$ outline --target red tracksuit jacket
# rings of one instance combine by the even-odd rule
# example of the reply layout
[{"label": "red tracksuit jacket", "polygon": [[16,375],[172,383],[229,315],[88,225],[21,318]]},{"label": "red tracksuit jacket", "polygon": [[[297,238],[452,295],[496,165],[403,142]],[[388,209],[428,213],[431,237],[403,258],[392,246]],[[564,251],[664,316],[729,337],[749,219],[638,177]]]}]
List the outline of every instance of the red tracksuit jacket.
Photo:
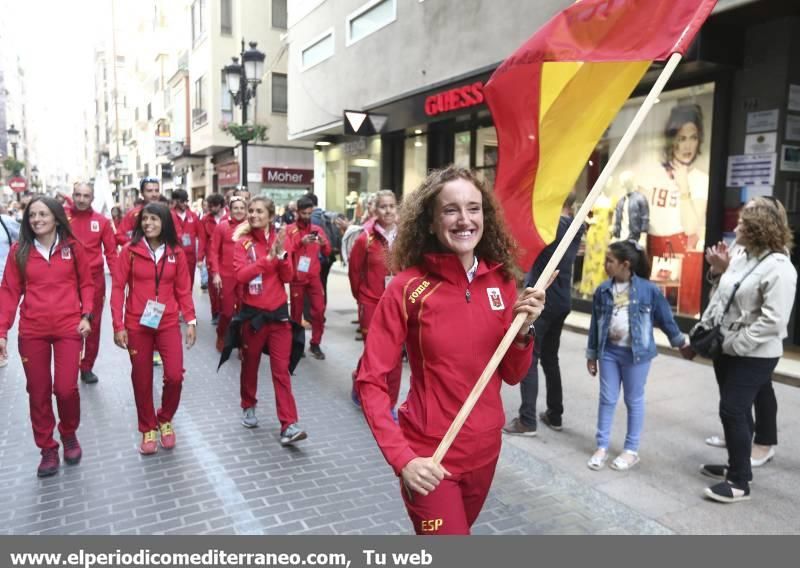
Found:
[{"label": "red tracksuit jacket", "polygon": [[[381,299],[371,325],[357,383],[363,410],[375,438],[387,461],[398,475],[410,459],[432,455],[484,369],[513,319],[512,307],[517,297],[515,282],[506,278],[499,265],[480,261],[474,280],[469,283],[463,267],[455,254],[426,254],[424,264],[404,271],[393,278]],[[511,384],[520,382],[531,365],[533,344],[529,342],[525,348],[512,344],[443,461],[444,467],[454,474],[479,468],[495,459],[499,453],[505,416],[500,395],[501,380]],[[386,376],[399,363],[404,342],[407,348],[411,372],[411,387],[407,399],[399,409],[399,427],[388,412],[389,398]]]},{"label": "red tracksuit jacket", "polygon": [[133,208],[124,215],[117,229],[116,236],[116,241],[119,246],[123,246],[128,243],[131,239],[138,222],[138,218],[143,208],[141,205]]},{"label": "red tracksuit jacket", "polygon": [[17,308],[21,299],[19,333],[21,337],[78,336],[77,328],[82,314],[92,312],[94,288],[89,265],[89,257],[79,241],[58,242],[49,263],[32,245],[26,267],[24,284],[16,260],[16,254],[19,244],[15,242],[10,249],[0,290],[0,338],[6,338],[8,329],[13,326]]},{"label": "red tracksuit jacket", "polygon": [[204,215],[200,220],[201,225],[204,230],[204,246],[205,248],[200,258],[208,258],[208,249],[210,246],[213,235],[217,227],[223,222],[229,219],[228,211],[224,209],[218,223],[214,215],[210,214]]},{"label": "red tracksuit jacket", "polygon": [[236,228],[243,222],[232,219],[228,219],[219,223],[216,227],[207,248],[207,260],[210,277],[219,274],[224,277],[235,278],[234,261],[234,251],[236,244],[233,239],[233,234]]},{"label": "red tracksuit jacket", "polygon": [[[243,292],[242,296],[244,304],[267,311],[272,311],[288,302],[284,284],[291,282],[293,275],[292,254],[287,252],[284,260],[276,259],[269,260],[267,256],[270,248],[276,236],[275,230],[271,226],[268,238],[263,230],[253,230],[249,233],[242,236],[234,244],[234,267],[237,281],[242,285]],[[251,294],[250,285],[251,281],[259,275],[262,276],[261,294]]]},{"label": "red tracksuit jacket", "polygon": [[[303,227],[298,223],[289,225],[286,229],[286,249],[292,251],[292,255],[295,263],[294,268],[295,273],[293,283],[303,284],[313,277],[319,279],[321,268],[319,257],[320,254],[327,257],[331,254],[331,246],[327,240],[323,227],[309,223]],[[310,266],[308,272],[301,272],[297,270],[297,264],[303,256],[310,258]],[[311,233],[313,231],[317,231],[320,241],[308,244],[302,244],[301,241],[303,237]]]},{"label": "red tracksuit jacket", "polygon": [[[188,260],[194,259],[199,262],[205,258],[206,240],[205,233],[205,229],[196,214],[188,208],[185,213],[185,217],[182,221],[174,208],[172,214],[178,240],[181,244]],[[188,241],[183,240],[188,236]]]},{"label": "red tracksuit jacket", "polygon": [[384,292],[386,285],[386,279],[391,273],[388,267],[388,258],[389,246],[384,236],[374,228],[374,224],[370,223],[357,238],[350,254],[348,272],[352,294],[358,303],[367,303],[376,304]]},{"label": "red tracksuit jacket", "polygon": [[[111,308],[114,330],[116,332],[129,328],[138,329],[151,329],[140,325],[139,321],[148,300],[156,300],[156,269],[159,274],[158,301],[166,306],[158,329],[165,329],[179,324],[179,313],[183,312],[184,320],[190,321],[196,318],[191,292],[189,275],[185,255],[181,247],[172,248],[168,247],[156,267],[147,244],[142,240],[135,244],[128,243],[120,252],[117,267],[112,281]],[[123,321],[123,304],[125,304],[124,317]],[[125,291],[127,285],[127,302]]]},{"label": "red tracksuit jacket", "polygon": [[73,207],[67,210],[67,215],[73,233],[84,246],[89,256],[92,274],[96,275],[103,272],[103,254],[104,254],[111,272],[115,271],[117,264],[116,239],[110,222],[107,218],[91,209],[83,211]]}]

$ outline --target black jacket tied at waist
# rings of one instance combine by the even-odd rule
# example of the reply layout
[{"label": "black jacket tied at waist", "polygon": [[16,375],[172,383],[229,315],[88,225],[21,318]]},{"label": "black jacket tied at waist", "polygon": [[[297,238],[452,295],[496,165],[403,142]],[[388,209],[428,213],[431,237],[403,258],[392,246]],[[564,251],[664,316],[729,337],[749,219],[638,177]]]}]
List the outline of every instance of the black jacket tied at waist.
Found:
[{"label": "black jacket tied at waist", "polygon": [[[266,311],[244,304],[242,308],[232,319],[226,333],[223,349],[221,353],[218,369],[228,360],[234,348],[239,348],[241,344],[241,336],[242,326],[248,322],[253,329],[258,332],[266,323],[287,322],[291,323],[292,337],[292,344],[289,365],[289,372],[293,373],[300,359],[302,358],[305,346],[305,332],[302,326],[290,319],[288,305],[285,303],[274,311]],[[264,354],[269,355],[269,347],[267,342],[262,350]]]}]

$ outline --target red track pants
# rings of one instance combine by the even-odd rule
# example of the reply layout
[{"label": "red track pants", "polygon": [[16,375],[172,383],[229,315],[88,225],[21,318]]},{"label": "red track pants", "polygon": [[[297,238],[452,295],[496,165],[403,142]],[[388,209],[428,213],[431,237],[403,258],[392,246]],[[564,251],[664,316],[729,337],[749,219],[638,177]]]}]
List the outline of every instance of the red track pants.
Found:
[{"label": "red track pants", "polygon": [[[208,287],[208,291],[211,309],[212,318],[219,315],[221,310],[222,292],[217,289],[214,285],[211,278],[209,277]],[[206,260],[206,267],[208,264]]]},{"label": "red track pants", "polygon": [[[231,320],[241,303],[241,299],[240,294],[241,288],[235,277],[222,276],[222,290],[220,294],[220,304],[218,310],[219,318],[217,328],[217,337],[224,338]],[[210,289],[214,286],[210,283]]]},{"label": "red track pants", "polygon": [[[56,423],[52,405],[52,396],[55,394],[59,418],[59,431],[62,438],[75,434],[80,422],[80,399],[78,387],[78,373],[82,339],[76,332],[74,336],[66,337],[18,337],[18,347],[26,378],[32,427],[35,444],[42,449],[59,447],[53,436]],[[51,360],[53,364],[54,372],[51,376]]]},{"label": "red track pants", "polygon": [[289,372],[289,363],[292,338],[290,322],[267,323],[256,332],[247,321],[242,327],[242,350],[243,356],[240,380],[241,408],[250,408],[257,404],[256,396],[258,380],[258,370],[264,345],[269,345],[270,364],[278,418],[283,429],[298,421],[298,414],[291,388],[291,380]]},{"label": "red track pants", "polygon": [[80,371],[91,371],[96,361],[99,350],[100,334],[102,317],[106,288],[105,273],[101,271],[93,275],[94,289],[95,290],[92,309],[93,319],[91,323],[91,333],[86,339],[83,358],[80,364]]},{"label": "red track pants", "polygon": [[[396,408],[399,397],[401,385],[402,367],[402,360],[399,360],[397,365],[387,376],[387,384],[392,408]],[[359,324],[364,338],[364,349],[366,349],[366,340],[368,329],[377,307],[377,303],[358,303]],[[360,358],[356,370],[356,377],[362,363]]]},{"label": "red track pants", "polygon": [[186,251],[186,249],[183,250],[186,252],[186,257],[188,272],[189,270],[191,288],[193,289],[194,285],[196,268],[197,263],[197,259],[196,255]]},{"label": "red track pants", "polygon": [[311,307],[312,329],[311,344],[320,345],[324,329],[325,299],[322,284],[319,278],[312,276],[306,283],[290,283],[291,300],[290,304],[291,318],[298,323],[302,322],[303,316],[304,296],[308,293]]},{"label": "red track pants", "polygon": [[496,467],[497,457],[494,461],[476,470],[454,475],[441,481],[434,491],[425,496],[412,492],[412,498],[410,498],[401,478],[401,491],[406,508],[417,535],[468,535],[472,525],[478,517],[489,491]]},{"label": "red track pants", "polygon": [[[179,405],[183,379],[183,350],[180,326],[176,326],[155,330],[144,328],[128,329],[128,348],[132,366],[132,381],[137,411],[139,432],[145,432],[157,429],[160,423],[171,422]],[[153,353],[155,349],[162,357],[164,376],[163,381],[161,407],[156,412],[153,400]]]}]

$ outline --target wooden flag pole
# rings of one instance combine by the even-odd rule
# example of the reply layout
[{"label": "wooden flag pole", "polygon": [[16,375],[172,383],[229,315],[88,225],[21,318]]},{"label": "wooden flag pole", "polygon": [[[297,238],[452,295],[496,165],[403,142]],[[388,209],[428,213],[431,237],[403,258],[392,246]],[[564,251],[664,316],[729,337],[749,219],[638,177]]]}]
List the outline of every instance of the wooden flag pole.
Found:
[{"label": "wooden flag pole", "polygon": [[[588,214],[641,126],[682,58],[681,54],[675,53],[671,57],[622,138],[570,225],[533,288],[543,289],[551,277]],[[460,410],[433,455],[433,462],[440,464],[497,368],[526,319],[523,313],[516,317]]]}]

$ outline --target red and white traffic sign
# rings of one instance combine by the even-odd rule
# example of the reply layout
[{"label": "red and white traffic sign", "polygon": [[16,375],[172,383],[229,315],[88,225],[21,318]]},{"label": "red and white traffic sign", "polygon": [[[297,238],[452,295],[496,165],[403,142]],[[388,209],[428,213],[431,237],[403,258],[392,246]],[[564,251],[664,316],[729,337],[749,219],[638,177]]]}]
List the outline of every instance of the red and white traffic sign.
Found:
[{"label": "red and white traffic sign", "polygon": [[13,177],[8,180],[9,187],[15,192],[18,193],[24,192],[27,188],[27,182],[25,178],[21,177]]}]

